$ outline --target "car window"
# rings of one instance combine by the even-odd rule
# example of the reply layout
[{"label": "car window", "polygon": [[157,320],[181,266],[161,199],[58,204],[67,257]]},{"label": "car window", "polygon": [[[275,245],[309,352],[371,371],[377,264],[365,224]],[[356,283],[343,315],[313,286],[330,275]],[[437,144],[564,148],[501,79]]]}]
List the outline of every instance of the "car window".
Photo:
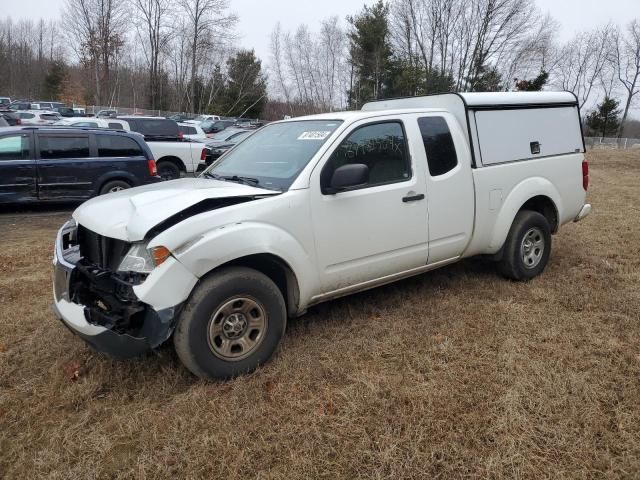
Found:
[{"label": "car window", "polygon": [[144,135],[153,136],[178,136],[179,132],[177,123],[172,120],[164,119],[135,119],[135,121],[130,123],[131,129]]},{"label": "car window", "polygon": [[109,122],[108,124],[108,128],[115,129],[123,129],[123,125],[121,123],[117,122]]},{"label": "car window", "polygon": [[421,133],[426,154],[429,171],[432,177],[442,175],[450,171],[457,166],[458,162],[455,146],[451,133],[444,117],[424,117],[418,119],[418,123]]},{"label": "car window", "polygon": [[369,167],[369,181],[367,187],[404,181],[411,178],[411,169],[404,132],[401,123],[393,121],[368,125],[356,129],[341,143],[333,153],[323,169],[321,175],[321,184],[328,185],[335,170],[343,165],[352,164],[363,164]]},{"label": "car window", "polygon": [[95,122],[76,122],[75,124],[74,122],[71,126],[79,127],[83,127],[98,128],[98,124]]},{"label": "car window", "polygon": [[88,136],[47,136],[39,135],[40,149],[40,158],[45,159],[85,158],[90,157],[89,139]]},{"label": "car window", "polygon": [[19,113],[20,118],[23,119],[32,119],[36,116],[34,114],[28,113]]},{"label": "car window", "polygon": [[9,160],[14,160],[29,159],[29,146],[28,137],[23,135],[13,135],[9,136],[0,137],[0,161]]},{"label": "car window", "polygon": [[57,115],[53,114],[41,114],[41,118],[45,120],[58,120],[61,118]]},{"label": "car window", "polygon": [[128,157],[143,156],[144,154],[141,147],[131,138],[118,135],[97,135],[96,138],[98,150],[98,155],[101,157]]},{"label": "car window", "polygon": [[179,128],[180,132],[184,135],[192,135],[197,134],[197,130],[193,127],[185,126],[179,126]]}]

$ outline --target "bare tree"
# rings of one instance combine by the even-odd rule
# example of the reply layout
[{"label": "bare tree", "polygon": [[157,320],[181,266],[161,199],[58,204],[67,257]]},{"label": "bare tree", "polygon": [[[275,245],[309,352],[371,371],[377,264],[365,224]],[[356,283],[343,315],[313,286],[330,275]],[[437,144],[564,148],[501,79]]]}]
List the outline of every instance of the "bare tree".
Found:
[{"label": "bare tree", "polygon": [[203,50],[217,48],[222,40],[229,39],[229,33],[237,22],[237,16],[228,12],[229,0],[178,0],[179,4],[185,12],[190,31],[191,80],[190,85],[190,103],[195,112],[196,105],[196,88],[198,77],[198,64],[201,59],[200,54]]},{"label": "bare tree", "polygon": [[618,134],[619,138],[622,136],[625,123],[628,117],[629,111],[636,96],[640,91],[640,21],[635,18],[627,27],[626,31],[622,34],[618,29],[614,32],[615,40],[615,51],[613,57],[615,70],[617,73],[619,82],[622,84],[626,92],[626,97],[621,126]]},{"label": "bare tree", "polygon": [[81,61],[90,65],[93,71],[93,79],[95,83],[95,91],[94,96],[96,104],[100,104],[104,99],[113,96],[113,87],[111,83],[112,63],[116,60],[124,41],[124,34],[126,23],[126,13],[123,2],[116,0],[66,0],[63,16],[64,29],[69,38],[71,47]]},{"label": "bare tree", "polygon": [[612,28],[610,24],[602,28],[589,32],[584,32],[579,34],[560,49],[558,65],[556,72],[557,82],[561,88],[573,92],[578,98],[580,109],[588,102],[595,87],[602,77],[603,71],[611,54],[612,36]]},{"label": "bare tree", "polygon": [[140,37],[143,41],[143,45],[149,71],[149,92],[150,106],[152,110],[157,109],[159,104],[160,96],[160,88],[161,56],[170,39],[169,18],[172,8],[173,2],[170,0],[131,0],[136,16],[138,32]]}]

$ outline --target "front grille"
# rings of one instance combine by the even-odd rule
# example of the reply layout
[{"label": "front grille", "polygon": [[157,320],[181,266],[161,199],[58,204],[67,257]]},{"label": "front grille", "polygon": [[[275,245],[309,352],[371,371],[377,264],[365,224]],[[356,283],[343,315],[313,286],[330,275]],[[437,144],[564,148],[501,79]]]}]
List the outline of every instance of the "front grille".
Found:
[{"label": "front grille", "polygon": [[124,241],[102,236],[80,225],[78,227],[78,242],[81,256],[86,263],[97,266],[103,269],[115,271],[130,248],[130,244]]}]

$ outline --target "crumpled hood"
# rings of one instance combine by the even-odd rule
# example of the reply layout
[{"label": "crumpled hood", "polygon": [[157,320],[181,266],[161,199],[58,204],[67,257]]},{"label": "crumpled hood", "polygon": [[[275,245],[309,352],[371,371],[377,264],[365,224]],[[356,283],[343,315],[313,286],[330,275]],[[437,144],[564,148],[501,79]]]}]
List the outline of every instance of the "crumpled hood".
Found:
[{"label": "crumpled hood", "polygon": [[203,201],[217,199],[278,195],[280,192],[258,188],[246,185],[210,179],[185,178],[166,182],[162,182],[125,190],[100,196],[87,201],[75,210],[73,217],[79,224],[101,235],[130,242],[143,240],[146,233],[155,226],[172,216]]}]

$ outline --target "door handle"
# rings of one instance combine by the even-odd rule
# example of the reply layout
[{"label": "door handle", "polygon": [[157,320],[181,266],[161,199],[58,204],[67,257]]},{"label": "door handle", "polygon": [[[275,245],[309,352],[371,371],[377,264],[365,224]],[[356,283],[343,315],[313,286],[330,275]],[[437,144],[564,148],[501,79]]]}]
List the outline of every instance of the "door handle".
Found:
[{"label": "door handle", "polygon": [[423,194],[415,194],[417,195],[407,196],[403,197],[402,200],[405,203],[423,200],[425,199],[425,195]]}]

